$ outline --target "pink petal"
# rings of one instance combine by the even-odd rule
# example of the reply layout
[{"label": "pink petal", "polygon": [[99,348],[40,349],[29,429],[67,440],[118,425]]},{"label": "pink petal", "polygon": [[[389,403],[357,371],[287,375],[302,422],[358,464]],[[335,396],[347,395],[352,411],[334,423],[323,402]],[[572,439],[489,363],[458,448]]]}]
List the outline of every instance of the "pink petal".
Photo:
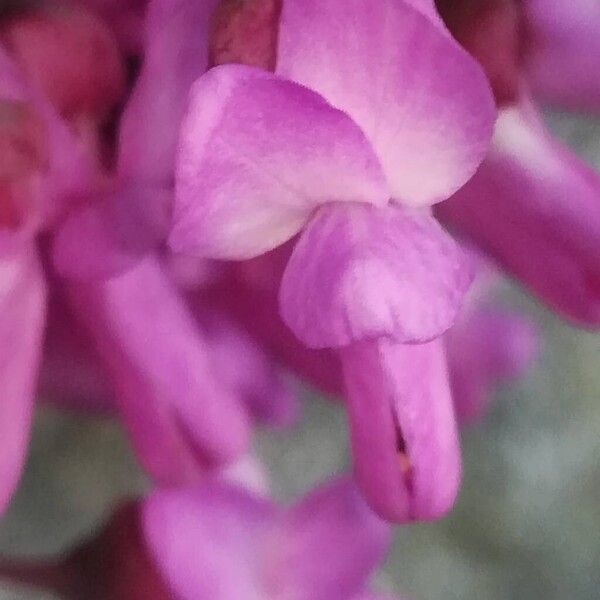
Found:
[{"label": "pink petal", "polygon": [[460,453],[443,349],[440,341],[419,345],[403,345],[383,340],[378,342],[366,342],[353,345],[342,350],[354,463],[357,479],[368,502],[383,518],[397,522],[438,518],[450,509],[456,496],[460,479]]},{"label": "pink petal", "polygon": [[572,319],[590,326],[600,326],[600,202],[600,176],[564,146],[552,138],[528,103],[524,102],[521,106],[505,110],[501,113],[492,151],[477,175],[453,198],[439,207],[440,215],[452,225],[458,228],[554,308]]},{"label": "pink petal", "polygon": [[88,278],[112,276],[131,266],[165,239],[171,216],[172,190],[179,129],[186,108],[188,94],[192,84],[208,68],[208,30],[210,13],[218,2],[198,2],[194,0],[156,0],[150,4],[146,20],[146,46],[142,68],[120,121],[118,166],[119,189],[70,215],[55,240],[54,257],[56,267],[63,275]]},{"label": "pink petal", "polygon": [[384,558],[391,541],[391,531],[388,525],[382,521],[369,509],[351,480],[345,478],[336,480],[318,488],[303,499],[287,513],[283,525],[282,540],[283,544],[279,576],[281,585],[276,596],[301,600],[329,600],[335,598],[351,598],[362,589],[372,572]]},{"label": "pink petal", "polygon": [[297,419],[299,410],[299,401],[290,384],[284,381],[282,374],[250,336],[216,311],[210,311],[203,307],[196,307],[196,316],[205,338],[210,346],[211,361],[220,382],[225,386],[237,397],[244,402],[248,411],[258,422],[273,426],[289,426]]},{"label": "pink petal", "polygon": [[461,319],[448,332],[445,339],[453,397],[458,419],[462,422],[471,421],[481,416],[487,408],[493,388],[505,380],[519,376],[530,366],[536,354],[538,342],[536,330],[531,322],[523,315],[496,307],[480,307],[468,315],[461,315]]},{"label": "pink petal", "polygon": [[94,350],[92,341],[86,332],[74,326],[75,319],[64,302],[51,295],[48,310],[48,316],[45,334],[43,359],[40,371],[40,379],[38,392],[40,400],[61,408],[107,415],[114,413],[115,409],[113,393],[108,383],[106,375],[102,369],[100,358]]},{"label": "pink petal", "polygon": [[535,92],[544,100],[571,108],[600,111],[600,57],[600,3],[594,0],[526,0],[523,2],[529,37],[526,64],[529,79]]},{"label": "pink petal", "polygon": [[389,337],[402,342],[426,341],[438,336],[451,326],[472,277],[462,251],[428,213],[394,206],[379,208],[356,204],[352,206],[334,205],[320,209],[308,226],[296,246],[283,276],[280,294],[281,315],[284,321],[305,344],[313,348],[344,346],[358,340]]},{"label": "pink petal", "polygon": [[143,509],[143,527],[151,553],[164,577],[178,598],[185,600],[209,599],[214,600],[264,600],[268,597],[263,587],[263,574],[262,553],[278,510],[270,503],[239,488],[214,482],[197,488],[154,492],[145,503]]},{"label": "pink petal", "polygon": [[215,378],[206,344],[199,335],[194,321],[156,258],[149,257],[128,272],[104,282],[91,283],[69,283],[70,300],[76,313],[91,333],[115,387],[116,399],[141,461],[154,478],[162,482],[172,484],[196,480],[206,467],[230,461],[245,450],[249,435],[247,418],[244,409]]},{"label": "pink petal", "polygon": [[26,455],[45,318],[46,287],[35,247],[30,243],[17,243],[10,252],[3,253],[0,262],[1,285],[0,292],[0,379],[2,386],[0,397],[0,437],[1,443],[0,466],[0,513],[4,511],[20,477]]},{"label": "pink petal", "polygon": [[255,68],[238,65],[224,65],[213,69],[199,80],[192,90],[190,107],[183,125],[178,163],[174,229],[169,242],[175,250],[207,257],[242,259],[258,255],[283,243],[299,232],[316,206],[329,201],[360,201],[385,204],[389,196],[378,162],[359,128],[342,112],[332,108],[318,95],[307,89]]},{"label": "pink petal", "polygon": [[200,301],[209,303],[219,309],[224,311],[242,327],[268,352],[271,357],[326,394],[341,395],[343,388],[340,363],[337,354],[329,349],[317,350],[306,348],[282,321],[279,312],[278,293],[282,274],[291,252],[291,244],[289,243],[278,249],[249,261],[240,263],[228,264],[222,277],[209,287],[198,294]]},{"label": "pink petal", "polygon": [[172,181],[179,134],[179,128],[185,112],[189,91],[194,81],[208,69],[208,31],[210,14],[218,4],[218,0],[155,0],[150,2],[145,25],[145,50],[142,68],[121,119],[119,135],[119,172],[123,177],[148,182],[152,181],[163,187]]},{"label": "pink petal", "polygon": [[485,155],[492,132],[495,110],[489,86],[480,67],[447,33],[433,16],[425,3],[413,3],[419,10],[400,0],[285,0],[282,14],[277,72],[320,93],[335,106],[349,113],[363,129],[379,156],[395,198],[404,203],[415,205],[431,204],[447,198],[470,178]]},{"label": "pink petal", "polygon": [[55,267],[62,276],[86,279],[104,278],[118,274],[129,268],[158,246],[165,239],[170,217],[172,191],[157,185],[121,185],[117,191],[99,198],[93,198],[91,202],[69,214],[53,238],[52,258]]}]

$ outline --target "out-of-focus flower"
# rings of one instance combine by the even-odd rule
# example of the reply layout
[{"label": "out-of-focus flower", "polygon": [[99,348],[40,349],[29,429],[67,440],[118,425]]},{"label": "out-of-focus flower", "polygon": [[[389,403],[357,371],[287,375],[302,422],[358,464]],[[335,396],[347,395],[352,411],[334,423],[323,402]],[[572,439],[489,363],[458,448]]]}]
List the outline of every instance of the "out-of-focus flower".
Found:
[{"label": "out-of-focus flower", "polygon": [[156,253],[165,236],[170,218],[176,151],[180,123],[184,113],[189,90],[194,80],[207,70],[208,62],[208,31],[210,14],[217,1],[197,2],[193,0],[154,0],[149,5],[145,22],[143,63],[119,121],[116,149],[116,172],[105,192],[94,197],[78,211],[73,211],[56,236],[53,255],[55,267],[65,276],[89,279],[106,277],[125,270],[150,253]]},{"label": "out-of-focus flower", "polygon": [[46,99],[23,79],[8,54],[0,47],[0,214],[0,262],[3,274],[0,293],[1,315],[0,335],[1,343],[0,369],[3,388],[0,423],[2,444],[2,458],[0,462],[0,511],[4,509],[19,476],[25,454],[45,319],[46,286],[37,246],[38,234],[47,230],[76,194],[86,188],[89,173],[74,137]]},{"label": "out-of-focus flower", "polygon": [[177,290],[157,258],[149,257],[122,274],[104,282],[68,281],[64,283],[71,307],[92,336],[115,389],[115,401],[141,461],[154,478],[162,483],[177,484],[196,480],[207,467],[229,461],[244,451],[249,440],[249,421],[239,399],[219,381],[212,368],[209,355],[210,349],[203,339]]},{"label": "out-of-focus flower", "polygon": [[[0,53],[2,112],[2,226],[2,247],[7,274],[2,299],[6,321],[1,333],[7,400],[1,403],[4,450],[0,471],[0,508],[4,507],[19,475],[25,451],[44,323],[45,279],[50,279],[50,319],[40,387],[47,400],[104,412],[119,410],[144,466],[160,482],[173,484],[197,481],[208,467],[233,459],[245,449],[249,434],[249,415],[276,425],[288,424],[296,412],[296,398],[258,347],[222,316],[209,317],[207,309],[192,316],[184,297],[150,243],[145,242],[146,223],[135,221],[143,197],[152,205],[155,197],[168,188],[178,120],[182,107],[176,89],[162,106],[143,74],[129,104],[139,121],[126,111],[121,131],[124,140],[119,147],[123,157],[118,189],[125,190],[115,206],[129,219],[106,222],[107,227],[121,227],[115,235],[126,234],[133,247],[144,247],[126,262],[131,268],[108,281],[64,280],[57,276],[46,256],[58,223],[70,212],[67,222],[79,243],[69,248],[70,258],[86,266],[113,261],[116,245],[96,243],[99,238],[85,238],[92,231],[78,215],[103,202],[106,185],[113,186],[99,158],[99,131],[118,96],[116,92],[121,71],[111,62],[122,60],[116,51],[108,49],[111,34],[90,15],[84,15],[70,5],[54,11],[43,6],[39,11],[18,12],[0,24],[3,39],[9,39],[11,53]],[[158,1],[148,18],[164,51],[171,35],[186,47],[186,40],[194,42],[186,55],[175,48],[171,57],[157,48],[147,54],[147,64],[154,65],[153,81],[160,81],[161,68],[175,79],[175,88],[191,69],[206,69],[208,8],[195,11],[196,20],[187,25],[187,39],[177,36],[193,5]],[[157,170],[143,169],[132,157],[144,147],[134,137],[156,134],[156,148],[160,146],[160,132],[165,123],[174,140],[163,156],[146,156]],[[43,232],[42,252],[47,276],[38,264],[37,232]],[[78,60],[68,61],[74,38],[83,44]],[[79,126],[81,114],[90,125],[89,137]],[[138,129],[146,120],[156,128]],[[113,81],[96,85],[104,77]],[[204,31],[197,43],[193,36]]]},{"label": "out-of-focus flower", "polygon": [[482,416],[487,408],[494,388],[505,381],[521,376],[532,364],[537,352],[538,341],[535,327],[524,315],[514,310],[502,307],[496,298],[495,283],[498,275],[480,260],[481,267],[459,317],[452,328],[445,335],[445,341],[451,381],[452,395],[457,416],[461,423],[470,422]]},{"label": "out-of-focus flower", "polygon": [[[298,399],[282,375],[283,369],[270,359],[253,338],[218,310],[207,309],[206,303],[197,303],[190,299],[189,305],[194,315],[195,328],[208,348],[208,358],[210,370],[218,381],[218,389],[222,388],[243,401],[247,411],[257,422],[273,426],[286,426],[295,421],[298,413]],[[75,327],[78,312],[71,309],[57,294],[51,294],[39,386],[39,391],[42,401],[60,408],[82,412],[113,416],[118,413],[114,390],[109,383],[111,377],[95,347],[94,339],[85,328]],[[150,410],[150,405],[141,403],[145,410]],[[202,410],[202,402],[199,396],[198,409]]]},{"label": "out-of-focus flower", "polygon": [[231,483],[214,480],[193,488],[156,491],[145,499],[131,503],[118,510],[95,539],[71,552],[66,559],[56,566],[29,566],[7,561],[0,565],[0,576],[56,590],[64,597],[76,600],[158,599],[197,600],[281,599],[316,600],[354,600],[383,597],[364,591],[372,571],[383,560],[390,541],[390,528],[371,512],[352,483],[345,479],[338,479],[321,486],[289,508],[282,508],[265,497]]},{"label": "out-of-focus flower", "polygon": [[[454,407],[460,422],[470,421],[482,415],[496,386],[503,382],[523,374],[536,356],[537,336],[534,326],[525,315],[504,307],[497,298],[497,274],[484,260],[469,249],[477,266],[475,282],[470,289],[461,312],[454,325],[444,336]],[[272,252],[248,261],[230,264],[207,284],[200,286],[192,292],[193,301],[200,306],[213,305],[223,310],[253,336],[277,362],[290,369],[321,392],[335,397],[344,395],[344,387],[341,364],[338,354],[333,349],[311,349],[303,345],[284,324],[278,313],[278,291],[280,279],[292,248],[289,242]]]},{"label": "out-of-focus flower", "polygon": [[115,411],[114,395],[92,339],[83,328],[76,326],[76,320],[66,304],[50,290],[42,360],[39,373],[38,394],[40,401],[62,409],[98,415],[112,416]]},{"label": "out-of-focus flower", "polygon": [[61,114],[72,123],[82,119],[99,119],[120,100],[125,88],[125,76],[123,64],[111,33],[103,22],[88,11],[81,10],[67,2],[57,3],[42,2],[33,10],[16,11],[3,20],[0,29],[0,38],[21,69]]},{"label": "out-of-focus flower", "polygon": [[546,102],[578,110],[589,110],[597,113],[600,109],[600,81],[595,75],[600,69],[600,5],[592,0],[521,0],[524,17],[526,53],[524,57],[527,78],[536,96]]},{"label": "out-of-focus flower", "polygon": [[[187,92],[193,80],[206,70],[208,58],[207,34],[211,4],[186,0],[154,0],[148,9],[144,63],[119,124],[117,170],[112,193],[94,199],[79,211],[73,211],[55,239],[54,258],[60,272],[68,276],[68,299],[100,349],[104,363],[117,390],[116,402],[142,463],[158,482],[173,484],[189,483],[204,475],[206,468],[232,459],[245,449],[249,439],[248,411],[263,420],[279,424],[292,420],[295,409],[295,399],[257,347],[220,317],[224,330],[208,326],[206,309],[193,315],[157,253],[170,205],[178,126],[183,114]],[[106,282],[98,278],[106,273],[114,275]]]},{"label": "out-of-focus flower", "polygon": [[600,89],[597,76],[599,59],[600,4],[586,1],[487,0],[483,2],[439,0],[438,4],[454,35],[486,69],[501,108],[491,151],[476,175],[448,202],[438,207],[439,216],[467,236],[556,310],[583,325],[597,327],[600,323],[600,176],[547,131],[531,99],[531,91],[540,92],[543,99],[566,102],[568,106],[595,108],[600,107]]},{"label": "out-of-focus flower", "polygon": [[322,486],[288,509],[281,509],[270,501],[221,484],[207,485],[196,490],[157,491],[146,501],[142,510],[143,525],[150,551],[165,579],[173,586],[176,596],[182,599],[211,598],[227,600],[241,597],[261,599],[292,598],[316,600],[353,598],[363,590],[372,571],[383,558],[390,540],[388,527],[371,512],[353,485],[344,478]]},{"label": "out-of-focus flower", "polygon": [[460,462],[443,350],[436,338],[451,325],[471,277],[461,252],[430,215],[426,207],[449,196],[473,174],[485,154],[495,114],[482,72],[441,27],[439,21],[404,2],[301,2],[287,0],[282,4],[275,75],[248,66],[226,65],[211,70],[194,85],[181,136],[174,221],[170,242],[173,249],[209,258],[248,259],[270,251],[302,231],[283,273],[279,298],[283,320],[308,348],[339,348],[344,371],[357,477],[369,501],[381,515],[397,520],[438,517],[451,506],[458,486]]}]

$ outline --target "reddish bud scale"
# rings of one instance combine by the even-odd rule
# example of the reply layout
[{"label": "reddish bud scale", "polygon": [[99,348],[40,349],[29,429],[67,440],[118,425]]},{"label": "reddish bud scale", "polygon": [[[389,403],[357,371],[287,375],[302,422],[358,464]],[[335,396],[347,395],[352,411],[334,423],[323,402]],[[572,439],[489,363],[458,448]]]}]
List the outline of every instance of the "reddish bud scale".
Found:
[{"label": "reddish bud scale", "polygon": [[213,15],[211,24],[210,45],[210,62],[212,66],[228,63],[237,63],[260,67],[271,71],[275,70],[279,22],[283,0],[223,0]]},{"label": "reddish bud scale", "polygon": [[173,596],[160,576],[148,554],[141,529],[139,503],[131,502],[116,511],[106,526],[96,538],[71,552],[63,562],[40,563],[24,562],[7,559],[0,560],[0,578],[22,585],[54,592],[66,600],[173,600]]},{"label": "reddish bud scale", "polygon": [[491,84],[498,106],[514,103],[519,96],[520,73],[524,42],[524,30],[520,6],[516,0],[436,0],[438,11],[452,34],[471,55],[482,65]]},{"label": "reddish bud scale", "polygon": [[139,503],[132,502],[122,507],[114,513],[104,530],[94,540],[72,553],[65,564],[71,575],[72,587],[67,597],[74,600],[172,600],[173,596],[156,569],[147,551],[141,529]]},{"label": "reddish bud scale", "polygon": [[45,7],[41,10],[20,12],[5,20],[0,30],[0,37],[28,77],[40,88],[62,115],[68,118],[83,114],[101,118],[120,100],[125,88],[125,70],[115,39],[106,25],[93,14],[80,8],[62,4],[56,7]]}]

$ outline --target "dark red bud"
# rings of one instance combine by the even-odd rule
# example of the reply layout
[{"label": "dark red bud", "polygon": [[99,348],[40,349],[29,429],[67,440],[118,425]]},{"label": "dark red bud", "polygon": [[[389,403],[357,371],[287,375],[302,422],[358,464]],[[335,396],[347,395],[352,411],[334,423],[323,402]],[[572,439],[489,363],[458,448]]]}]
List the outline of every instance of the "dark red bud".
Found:
[{"label": "dark red bud", "polygon": [[491,84],[498,104],[503,105],[515,102],[519,94],[521,60],[524,33],[520,5],[514,0],[437,0],[437,6],[441,16],[453,35],[461,44],[483,67]]}]

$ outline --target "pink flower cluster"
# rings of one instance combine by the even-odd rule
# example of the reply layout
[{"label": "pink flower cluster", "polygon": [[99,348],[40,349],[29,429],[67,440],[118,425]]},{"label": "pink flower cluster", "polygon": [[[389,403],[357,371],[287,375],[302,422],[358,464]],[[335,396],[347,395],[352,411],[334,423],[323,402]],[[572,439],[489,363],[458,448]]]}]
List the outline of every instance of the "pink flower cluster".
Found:
[{"label": "pink flower cluster", "polygon": [[[108,0],[41,0],[0,13],[0,511],[8,504],[22,471],[35,399],[118,417],[155,489],[114,514],[103,533],[55,565],[0,564],[0,574],[52,588],[68,598],[219,600],[384,600],[369,587],[369,574],[385,556],[392,522],[435,519],[450,511],[459,489],[461,466],[457,423],[481,415],[493,386],[524,371],[536,353],[536,332],[527,319],[493,302],[494,261],[565,317],[592,329],[600,326],[600,176],[547,132],[535,104],[536,98],[581,110],[600,109],[600,5],[583,0]],[[248,455],[253,427],[292,425],[298,411],[298,389],[288,372],[322,392],[342,398],[348,417],[355,474],[329,481],[286,509],[270,500],[259,468]]]}]

